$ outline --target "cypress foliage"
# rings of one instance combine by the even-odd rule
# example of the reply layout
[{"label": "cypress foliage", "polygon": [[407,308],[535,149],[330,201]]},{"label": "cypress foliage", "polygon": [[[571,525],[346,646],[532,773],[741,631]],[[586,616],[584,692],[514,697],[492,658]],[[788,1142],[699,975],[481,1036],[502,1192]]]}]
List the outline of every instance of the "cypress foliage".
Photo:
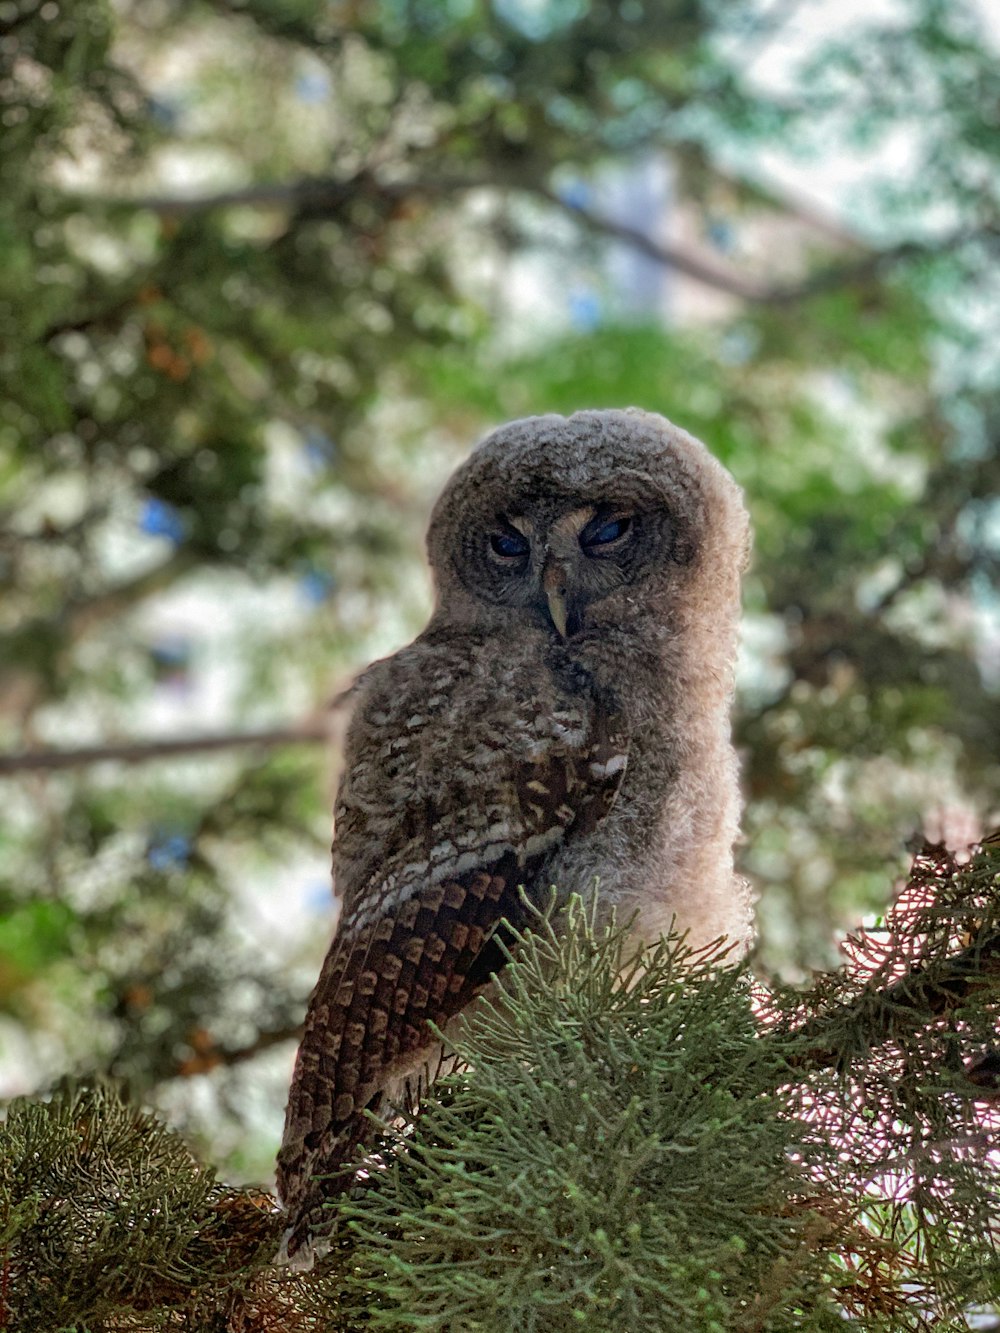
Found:
[{"label": "cypress foliage", "polygon": [[66,1089],[47,1102],[19,1101],[9,1107],[0,1156],[0,1235],[3,1251],[0,1279],[0,1329],[52,1333],[109,1333],[113,1330],[191,1330],[312,1329],[320,1326],[299,1312],[287,1277],[268,1267],[276,1236],[273,1201],[265,1194],[226,1188],[191,1153],[180,1137],[149,1114],[129,1104],[113,1086]]},{"label": "cypress foliage", "polygon": [[[674,939],[623,970],[624,931],[595,936],[576,908],[561,939],[547,923],[523,940],[503,998],[466,1025],[457,1047],[468,1069],[447,1081],[418,1119],[412,1140],[401,1139],[391,1165],[350,1209],[350,1229],[363,1263],[346,1280],[383,1293],[372,1326],[526,1330],[595,1328],[724,1330],[777,1262],[799,1251],[808,1216],[796,1203],[804,1182],[793,1160],[802,1134],[777,1097],[784,1061],[778,1045],[757,1040],[747,974],[741,969],[719,970],[719,951],[693,955]],[[803,1275],[795,1273],[787,1287],[797,1300]]]},{"label": "cypress foliage", "polygon": [[745,965],[729,968],[718,950],[694,954],[676,939],[629,963],[624,929],[597,931],[577,903],[556,927],[544,916],[520,939],[501,994],[463,1025],[456,1041],[459,1069],[438,1081],[416,1111],[386,1129],[340,1219],[334,1252],[317,1273],[296,1276],[269,1266],[281,1223],[267,1194],[229,1189],[193,1157],[177,1135],[108,1087],[66,1090],[47,1103],[23,1101],[10,1108],[2,1149],[0,1328],[96,1333],[166,1330],[466,1330],[470,1333],[557,1333],[561,1330],[689,1330],[693,1333],[757,1333],[852,1328],[882,1333],[972,1329],[976,1315],[1000,1300],[995,1213],[998,1179],[994,1132],[999,1060],[993,1044],[1000,1012],[1000,839],[993,839],[964,867],[941,847],[923,846],[902,896],[883,921],[848,942],[849,965],[801,990],[761,986]]}]

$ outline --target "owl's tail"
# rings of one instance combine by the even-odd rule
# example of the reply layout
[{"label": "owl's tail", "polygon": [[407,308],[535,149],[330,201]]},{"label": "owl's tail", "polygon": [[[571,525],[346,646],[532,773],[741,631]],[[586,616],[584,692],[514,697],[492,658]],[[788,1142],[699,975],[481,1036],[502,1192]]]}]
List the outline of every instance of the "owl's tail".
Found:
[{"label": "owl's tail", "polygon": [[349,1192],[356,1177],[357,1163],[350,1164],[360,1143],[371,1127],[369,1118],[362,1112],[343,1125],[335,1137],[325,1136],[319,1145],[303,1153],[299,1144],[294,1152],[294,1171],[286,1174],[285,1147],[279,1155],[277,1175],[278,1191],[289,1220],[273,1263],[299,1271],[307,1271],[332,1248],[336,1238],[339,1202]]},{"label": "owl's tail", "polygon": [[[307,1272],[333,1248],[337,1236],[336,1193],[325,1191],[304,1200],[301,1208],[291,1214],[288,1226],[282,1235],[279,1247],[272,1262],[299,1272]],[[346,1189],[340,1189],[339,1195],[346,1193]]]}]

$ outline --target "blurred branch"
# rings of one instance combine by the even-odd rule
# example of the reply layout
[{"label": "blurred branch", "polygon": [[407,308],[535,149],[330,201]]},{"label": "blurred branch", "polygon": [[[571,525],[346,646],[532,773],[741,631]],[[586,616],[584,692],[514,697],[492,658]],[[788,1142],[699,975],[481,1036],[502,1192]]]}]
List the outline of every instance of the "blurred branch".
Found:
[{"label": "blurred branch", "polygon": [[[827,212],[824,207],[808,197],[791,192],[785,183],[778,184],[762,175],[756,163],[752,175],[744,175],[715,161],[703,151],[695,150],[698,169],[733,193],[737,199],[764,207],[782,215],[802,222],[812,231],[827,237],[843,250],[869,252],[870,245],[836,216]],[[694,146],[689,144],[684,146],[685,154],[691,154]]]},{"label": "blurred branch", "polygon": [[159,740],[136,741],[117,744],[75,747],[61,750],[49,749],[29,750],[0,756],[0,778],[26,772],[52,772],[84,767],[104,762],[132,764],[168,759],[180,756],[248,748],[275,748],[289,745],[322,743],[330,739],[330,726],[325,717],[311,717],[295,725],[252,731],[237,731]]},{"label": "blurred branch", "polygon": [[[908,240],[845,263],[831,265],[795,283],[760,284],[731,269],[721,267],[689,249],[656,240],[642,230],[566,200],[546,184],[524,181],[509,188],[487,179],[423,179],[387,184],[364,172],[351,179],[305,178],[291,182],[255,185],[208,195],[183,197],[158,195],[106,201],[113,206],[146,209],[173,218],[235,206],[271,206],[288,208],[304,217],[314,218],[338,211],[353,198],[365,193],[392,202],[422,196],[447,196],[481,189],[512,188],[542,200],[572,216],[585,230],[622,242],[650,258],[702,284],[752,304],[787,305],[842,287],[863,284],[896,266],[920,258],[944,255],[979,240],[996,240],[1000,235],[997,224],[961,229],[933,241]],[[793,211],[811,226],[800,207]],[[854,247],[861,243],[851,237]]]},{"label": "blurred branch", "polygon": [[13,708],[25,708],[37,698],[40,676],[38,671],[23,660],[22,646],[31,642],[48,644],[52,656],[144,599],[168,587],[198,565],[198,556],[190,550],[178,550],[160,563],[138,575],[91,595],[70,600],[51,616],[38,618],[0,636],[0,658],[7,657],[7,663],[0,667],[0,712]]},{"label": "blurred branch", "polygon": [[873,252],[863,259],[822,269],[800,283],[761,290],[758,299],[764,303],[776,305],[789,304],[847,286],[861,285],[895,267],[920,259],[940,257],[957,251],[974,242],[1000,239],[1000,227],[991,223],[979,227],[963,228],[933,241],[910,240]]},{"label": "blurred branch", "polygon": [[[995,444],[986,456],[972,460],[948,458],[930,473],[924,488],[924,497],[936,497],[935,512],[937,531],[920,556],[903,570],[897,582],[883,593],[869,609],[869,618],[881,616],[899,597],[924,580],[937,576],[947,587],[969,577],[974,567],[973,555],[959,535],[959,529],[973,499],[991,499],[995,491],[995,479],[1000,447]],[[890,533],[886,547],[893,549],[893,538]]]},{"label": "blurred branch", "polygon": [[[177,550],[158,564],[129,579],[122,581],[94,594],[70,599],[52,616],[34,620],[5,635],[0,643],[40,636],[49,638],[53,635],[72,641],[87,633],[148,597],[165,589],[198,565],[199,557],[191,550]],[[0,673],[0,681],[10,672],[18,673],[19,667],[13,665]]]},{"label": "blurred branch", "polygon": [[[842,287],[862,284],[896,266],[916,259],[947,254],[975,241],[1000,239],[1000,227],[994,224],[962,229],[932,242],[910,240],[879,250],[871,251],[862,258],[825,267],[799,282],[773,285],[756,284],[732,270],[719,268],[692,252],[658,242],[643,231],[569,202],[547,187],[538,187],[532,192],[578,219],[587,230],[617,239],[667,267],[673,268],[702,283],[753,304],[774,305],[792,304]],[[851,242],[857,247],[860,243],[855,239]]]},{"label": "blurred branch", "polygon": [[181,549],[175,552],[165,560],[131,579],[125,580],[99,593],[70,603],[60,614],[60,619],[65,619],[71,639],[77,638],[150,596],[163,590],[199,565],[199,558],[193,551]]},{"label": "blurred branch", "polygon": [[47,345],[68,334],[96,329],[113,329],[119,324],[135,304],[137,292],[141,288],[141,284],[135,284],[135,290],[100,311],[56,322],[47,327],[41,334],[41,342]]},{"label": "blurred branch", "polygon": [[188,1078],[200,1075],[220,1067],[232,1067],[252,1059],[266,1050],[293,1040],[300,1041],[304,1030],[304,1022],[299,1022],[259,1032],[252,1042],[240,1047],[218,1047],[210,1043],[201,1044],[194,1054],[179,1063],[175,1071],[174,1077]]},{"label": "blurred branch", "polygon": [[[310,219],[339,210],[352,199],[367,192],[393,202],[413,197],[461,194],[475,190],[497,188],[496,182],[482,179],[424,180],[387,184],[366,176],[360,176],[344,181],[322,178],[308,178],[280,184],[259,185],[207,195],[182,197],[157,195],[106,201],[113,206],[147,209],[165,217],[175,218],[235,206],[272,206],[285,208]],[[628,244],[663,264],[705,284],[747,301],[761,301],[761,290],[738,276],[719,268],[683,248],[660,244],[639,230],[567,203],[548,186],[526,183],[512,188],[539,198],[567,212],[588,229]]]},{"label": "blurred branch", "polygon": [[379,185],[369,176],[359,175],[343,180],[327,177],[306,177],[282,183],[258,184],[208,195],[179,196],[175,195],[150,195],[133,198],[117,197],[101,201],[108,207],[152,211],[163,217],[178,219],[223,208],[268,206],[297,209],[304,207],[310,211],[324,209],[332,211],[373,188],[387,198],[402,198],[416,194],[476,188],[481,182],[457,182],[449,186],[429,186],[427,182]]},{"label": "blurred branch", "polygon": [[682,273],[703,284],[749,302],[761,302],[765,290],[746,280],[737,274],[720,268],[690,251],[657,241],[643,231],[563,199],[558,193],[546,186],[536,186],[530,192],[573,217],[587,230],[622,242],[657,262]]}]

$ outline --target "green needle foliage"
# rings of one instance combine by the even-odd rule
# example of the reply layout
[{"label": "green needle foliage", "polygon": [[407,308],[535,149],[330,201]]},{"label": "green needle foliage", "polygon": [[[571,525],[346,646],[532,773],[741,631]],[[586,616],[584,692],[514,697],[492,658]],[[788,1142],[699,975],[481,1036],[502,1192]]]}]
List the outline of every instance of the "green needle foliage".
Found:
[{"label": "green needle foliage", "polygon": [[314,1272],[299,1276],[269,1266],[282,1223],[267,1195],[223,1187],[172,1132],[107,1089],[62,1093],[47,1104],[23,1102],[11,1108],[1,1154],[4,1329],[145,1333],[165,1329],[358,1333],[363,1329],[522,1333],[620,1329],[635,1333],[768,1333],[851,1328],[876,1333],[972,1330],[974,1314],[1000,1300],[994,1107],[1000,1086],[994,1036],[1000,1017],[1000,838],[962,867],[940,847],[923,847],[905,891],[883,924],[854,938],[849,965],[801,990],[767,989],[715,949],[694,954],[677,938],[630,960],[627,929],[597,929],[577,902],[558,921],[541,917],[517,943],[500,991],[461,1024],[454,1046],[461,1065],[433,1085],[415,1112],[381,1134],[353,1196],[339,1205],[333,1252]]},{"label": "green needle foliage", "polygon": [[296,1330],[317,1327],[298,1314],[288,1295],[289,1280],[267,1266],[276,1242],[273,1200],[220,1185],[211,1169],[198,1162],[182,1139],[150,1114],[130,1105],[111,1087],[63,1091],[47,1103],[20,1101],[9,1107],[0,1157],[0,1231],[3,1253],[0,1275],[0,1327],[7,1333],[109,1333],[113,1330],[190,1330],[266,1328]]},{"label": "green needle foliage", "polygon": [[746,973],[719,969],[720,953],[693,956],[674,940],[625,966],[626,932],[593,935],[579,909],[571,909],[564,937],[545,925],[523,940],[501,1001],[484,1006],[456,1043],[468,1071],[444,1082],[391,1162],[349,1214],[351,1235],[364,1259],[379,1257],[349,1279],[381,1292],[373,1326],[486,1330],[724,1328],[775,1263],[799,1249],[804,1220],[787,1209],[801,1182],[789,1159],[801,1136],[774,1095],[783,1063],[780,1051],[756,1039]]}]

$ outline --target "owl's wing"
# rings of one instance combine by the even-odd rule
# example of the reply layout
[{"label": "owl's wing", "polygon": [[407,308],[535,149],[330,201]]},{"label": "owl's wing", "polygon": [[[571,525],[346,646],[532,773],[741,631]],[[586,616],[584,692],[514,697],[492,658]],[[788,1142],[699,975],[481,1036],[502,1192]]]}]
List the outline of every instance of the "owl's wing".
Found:
[{"label": "owl's wing", "polygon": [[[594,829],[613,805],[625,769],[628,740],[612,720],[593,709],[584,724],[557,728],[525,763],[497,752],[490,767],[492,792],[478,792],[477,808],[487,818],[470,824],[468,807],[400,812],[400,828],[418,813],[425,831],[422,843],[412,835],[362,888],[345,896],[343,917],[310,1001],[292,1083],[278,1168],[278,1190],[292,1223],[283,1243],[283,1258],[312,1263],[313,1236],[330,1230],[333,1221],[323,1205],[349,1185],[353,1174],[346,1166],[371,1128],[365,1110],[378,1111],[392,1075],[411,1068],[435,1043],[427,1023],[442,1027],[482,991],[506,960],[497,930],[503,919],[520,928],[528,916],[521,890],[543,898],[545,868],[560,845]],[[470,827],[479,829],[478,846],[471,845]],[[364,819],[356,810],[343,816]]]}]

